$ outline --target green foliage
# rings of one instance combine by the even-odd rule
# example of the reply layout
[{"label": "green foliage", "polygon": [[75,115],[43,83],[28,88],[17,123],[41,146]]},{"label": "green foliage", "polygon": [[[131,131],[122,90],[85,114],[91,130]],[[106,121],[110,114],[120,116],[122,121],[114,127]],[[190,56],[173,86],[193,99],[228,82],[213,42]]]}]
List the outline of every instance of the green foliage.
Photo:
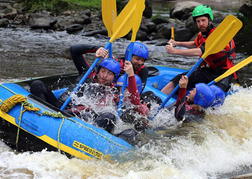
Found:
[{"label": "green foliage", "polygon": [[[55,14],[60,14],[60,12],[61,12],[68,9],[72,9],[76,10],[90,8],[88,9],[96,10],[100,10],[101,8],[101,0],[17,0],[17,2],[23,2],[24,6],[24,8],[30,12],[33,12],[45,10],[49,11]],[[118,15],[124,7],[125,4],[126,6],[125,0],[116,0]]]},{"label": "green foliage", "polygon": [[248,17],[241,16],[237,17],[243,22],[243,26],[242,30],[244,33],[248,33],[252,34],[252,22],[251,24],[252,20],[252,17]]},{"label": "green foliage", "polygon": [[64,1],[72,4],[74,4],[72,3],[77,4],[84,7],[91,7],[89,8],[93,7],[97,7],[95,8],[99,7],[100,9],[101,5],[101,0],[62,0]]},{"label": "green foliage", "polygon": [[122,3],[126,0],[116,0],[117,8],[117,13],[119,14],[122,10],[124,7],[125,4],[126,6],[126,3]]},{"label": "green foliage", "polygon": [[46,10],[56,14],[60,14],[60,12],[61,12],[68,9],[82,9],[86,8],[95,9],[100,9],[101,7],[101,0],[18,0],[18,2],[23,2],[24,6],[24,8],[30,12],[34,12],[39,11]]}]

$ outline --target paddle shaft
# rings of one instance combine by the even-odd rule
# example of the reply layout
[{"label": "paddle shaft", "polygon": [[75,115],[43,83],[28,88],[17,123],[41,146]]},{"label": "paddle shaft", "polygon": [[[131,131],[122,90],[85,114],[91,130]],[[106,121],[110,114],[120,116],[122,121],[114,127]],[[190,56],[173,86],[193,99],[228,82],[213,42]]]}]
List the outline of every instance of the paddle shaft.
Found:
[{"label": "paddle shaft", "polygon": [[[124,92],[126,87],[125,86],[126,82],[127,84],[127,80],[128,76],[127,73],[125,73],[123,81],[122,89],[121,90],[120,99],[118,105],[117,111],[118,115],[119,118],[121,114],[121,109],[123,102]],[[134,42],[133,44],[131,41],[130,46],[128,57],[128,59],[126,60],[131,61],[133,48],[134,46]]]}]

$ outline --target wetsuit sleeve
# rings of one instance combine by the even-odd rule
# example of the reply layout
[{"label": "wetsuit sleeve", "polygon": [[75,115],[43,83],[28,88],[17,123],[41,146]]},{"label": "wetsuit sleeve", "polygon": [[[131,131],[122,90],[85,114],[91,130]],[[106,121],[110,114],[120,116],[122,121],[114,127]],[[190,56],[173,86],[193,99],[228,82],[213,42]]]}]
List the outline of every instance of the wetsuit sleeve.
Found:
[{"label": "wetsuit sleeve", "polygon": [[205,43],[204,43],[199,47],[201,50],[203,55],[205,52]]},{"label": "wetsuit sleeve", "polygon": [[131,103],[138,106],[138,107],[134,109],[141,114],[146,115],[147,115],[149,110],[147,106],[141,103],[140,98],[139,92],[138,92],[136,84],[135,75],[128,77],[129,83],[128,89],[130,94],[131,94],[129,98],[130,98]]},{"label": "wetsuit sleeve", "polygon": [[146,84],[148,75],[148,69],[149,68],[145,67],[144,68],[140,70],[138,75],[140,78],[142,82],[142,92]]},{"label": "wetsuit sleeve", "polygon": [[177,101],[175,107],[175,118],[180,121],[183,120],[186,110],[186,105],[185,107],[186,99],[186,90],[187,92],[186,88],[181,88],[180,87],[178,96]]},{"label": "wetsuit sleeve", "polygon": [[130,99],[131,103],[135,105],[139,105],[141,104],[140,100],[140,96],[138,91],[137,89],[135,75],[128,77],[129,83],[128,89],[131,95],[130,94]]},{"label": "wetsuit sleeve", "polygon": [[79,74],[83,74],[88,70],[90,66],[86,60],[85,59],[83,54],[90,53],[95,53],[96,51],[99,47],[97,46],[85,44],[78,44],[70,47],[70,53],[71,55],[76,68],[78,70]]}]

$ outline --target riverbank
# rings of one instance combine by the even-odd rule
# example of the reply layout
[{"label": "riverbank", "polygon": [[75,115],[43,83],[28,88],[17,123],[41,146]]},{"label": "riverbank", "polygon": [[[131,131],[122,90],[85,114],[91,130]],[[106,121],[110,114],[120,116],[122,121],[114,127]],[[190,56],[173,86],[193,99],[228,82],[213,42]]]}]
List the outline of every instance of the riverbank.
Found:
[{"label": "riverbank", "polygon": [[[85,9],[81,10],[78,8],[74,9],[72,5],[66,2],[59,1],[57,5],[57,14],[44,10],[31,12],[20,3],[16,3],[12,0],[11,3],[0,3],[1,10],[0,15],[2,18],[0,20],[0,27],[7,28],[29,28],[33,30],[39,29],[43,32],[53,31],[66,31],[70,34],[79,34],[85,36],[99,36],[104,39],[107,35],[107,31],[102,21],[101,13],[99,9]],[[136,40],[145,41],[150,41],[157,45],[164,45],[171,36],[171,27],[175,27],[175,32],[176,40],[185,41],[190,40],[196,35],[197,31],[193,22],[190,14],[194,7],[204,2],[200,1],[187,1],[179,0],[175,1],[176,4],[167,11],[167,17],[163,17],[157,13],[153,17],[153,9],[151,1],[147,0],[143,20],[137,35]],[[243,53],[246,55],[251,55],[252,53],[250,49],[252,42],[247,37],[252,35],[252,14],[251,16],[252,7],[244,3],[242,6],[238,8],[240,12],[238,16],[243,22],[243,27],[234,38],[237,48],[237,52]],[[213,8],[215,19],[213,22],[216,26],[223,20],[228,13],[217,10]],[[182,9],[174,11],[174,6],[179,3]],[[130,33],[123,38],[131,39]],[[216,3],[216,1],[210,1],[207,3]],[[233,14],[237,16],[237,12]],[[179,14],[179,16],[173,15],[175,14]],[[236,3],[235,5],[240,3],[236,2]],[[189,28],[187,24],[190,24]]]}]

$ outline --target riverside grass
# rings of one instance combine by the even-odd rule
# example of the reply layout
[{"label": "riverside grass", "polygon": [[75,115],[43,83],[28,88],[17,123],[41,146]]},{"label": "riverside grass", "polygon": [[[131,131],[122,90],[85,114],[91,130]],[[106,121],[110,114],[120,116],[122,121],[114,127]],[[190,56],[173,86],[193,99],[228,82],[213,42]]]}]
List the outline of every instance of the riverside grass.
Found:
[{"label": "riverside grass", "polygon": [[[73,10],[77,10],[87,8],[94,10],[100,10],[101,8],[101,0],[19,0],[19,2],[23,2],[25,9],[26,9],[31,12],[46,10],[51,12],[55,14],[60,14],[60,12],[71,9]],[[119,11],[120,12],[123,7],[122,8],[123,5],[122,4],[123,0],[116,0],[117,8]]]}]

